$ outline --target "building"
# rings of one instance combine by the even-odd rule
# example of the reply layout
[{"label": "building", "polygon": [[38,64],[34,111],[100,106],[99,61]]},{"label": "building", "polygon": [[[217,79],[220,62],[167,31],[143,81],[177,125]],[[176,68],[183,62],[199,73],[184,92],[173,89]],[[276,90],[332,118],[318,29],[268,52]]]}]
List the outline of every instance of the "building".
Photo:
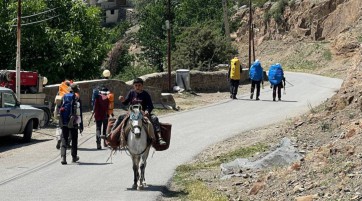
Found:
[{"label": "building", "polygon": [[127,20],[127,12],[133,12],[129,8],[129,6],[127,0],[86,0],[89,5],[97,6],[101,7],[104,12],[103,14],[104,16],[102,24],[104,25],[109,24],[116,23],[122,20]]}]

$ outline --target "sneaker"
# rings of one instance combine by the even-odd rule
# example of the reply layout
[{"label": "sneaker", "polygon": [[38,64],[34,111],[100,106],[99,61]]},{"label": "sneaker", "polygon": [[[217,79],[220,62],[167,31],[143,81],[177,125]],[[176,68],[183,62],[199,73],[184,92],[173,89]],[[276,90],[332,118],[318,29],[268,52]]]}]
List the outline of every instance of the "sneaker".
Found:
[{"label": "sneaker", "polygon": [[257,96],[256,100],[260,100]]},{"label": "sneaker", "polygon": [[274,97],[273,101],[276,101]]},{"label": "sneaker", "polygon": [[[250,98],[251,99],[253,99],[253,93],[251,93]],[[257,97],[257,99],[258,99],[258,98]]]},{"label": "sneaker", "polygon": [[230,95],[231,100],[233,97],[233,95]]},{"label": "sneaker", "polygon": [[97,149],[100,150],[102,148],[100,143],[97,143]]},{"label": "sneaker", "polygon": [[66,157],[61,157],[61,163],[62,165],[66,165],[67,164]]},{"label": "sneaker", "polygon": [[77,157],[73,157],[72,162],[74,163],[78,161],[79,160],[79,156],[75,156]]},{"label": "sneaker", "polygon": [[281,98],[279,98],[278,101],[281,101]]},{"label": "sneaker", "polygon": [[166,145],[166,142],[161,138],[158,140],[159,144],[160,145]]},{"label": "sneaker", "polygon": [[60,149],[61,140],[58,140],[56,145],[56,149]]},{"label": "sneaker", "polygon": [[237,99],[236,95],[235,95],[231,98],[236,99]]}]

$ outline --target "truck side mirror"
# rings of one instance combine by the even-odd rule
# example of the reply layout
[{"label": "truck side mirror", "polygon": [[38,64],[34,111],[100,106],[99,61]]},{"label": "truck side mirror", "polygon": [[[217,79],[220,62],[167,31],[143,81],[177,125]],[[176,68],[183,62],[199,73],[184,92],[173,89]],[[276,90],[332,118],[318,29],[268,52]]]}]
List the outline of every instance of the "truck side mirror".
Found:
[{"label": "truck side mirror", "polygon": [[16,106],[20,106],[21,104],[21,102],[17,100],[16,103],[15,107]]}]

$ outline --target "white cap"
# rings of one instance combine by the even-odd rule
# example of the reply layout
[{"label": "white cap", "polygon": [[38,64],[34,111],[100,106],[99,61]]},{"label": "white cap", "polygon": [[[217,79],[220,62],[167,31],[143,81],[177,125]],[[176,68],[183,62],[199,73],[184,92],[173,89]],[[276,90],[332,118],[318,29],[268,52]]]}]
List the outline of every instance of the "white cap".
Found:
[{"label": "white cap", "polygon": [[107,78],[110,77],[111,74],[109,70],[105,69],[107,70],[104,70],[102,74],[104,75],[102,76]]}]

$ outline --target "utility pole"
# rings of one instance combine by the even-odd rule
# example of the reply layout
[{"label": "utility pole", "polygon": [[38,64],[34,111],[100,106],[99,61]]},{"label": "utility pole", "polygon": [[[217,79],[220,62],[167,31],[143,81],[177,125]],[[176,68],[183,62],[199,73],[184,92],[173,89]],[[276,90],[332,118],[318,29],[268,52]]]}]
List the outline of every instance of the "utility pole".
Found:
[{"label": "utility pole", "polygon": [[254,31],[255,24],[252,24],[252,42],[253,56],[253,61],[255,61],[256,60],[255,55],[255,44],[254,46],[255,38],[255,29]]},{"label": "utility pole", "polygon": [[21,40],[21,0],[18,0],[18,4],[17,23],[17,44],[16,61],[16,95],[19,101],[20,101],[20,84],[21,76],[20,78],[21,60],[20,52]]},{"label": "utility pole", "polygon": [[166,21],[166,25],[168,36],[167,35],[168,43],[167,53],[168,69],[168,84],[169,92],[172,92],[171,79],[171,23],[170,25],[171,19],[171,5],[170,0],[168,0],[168,20]]},{"label": "utility pole", "polygon": [[249,61],[248,66],[250,69],[251,63],[251,49],[252,33],[252,7],[251,0],[249,0],[249,54],[248,58],[249,56]]},{"label": "utility pole", "polygon": [[223,15],[225,30],[225,34],[228,40],[230,40],[230,31],[229,24],[228,15],[227,4],[227,0],[222,0],[223,11]]}]

